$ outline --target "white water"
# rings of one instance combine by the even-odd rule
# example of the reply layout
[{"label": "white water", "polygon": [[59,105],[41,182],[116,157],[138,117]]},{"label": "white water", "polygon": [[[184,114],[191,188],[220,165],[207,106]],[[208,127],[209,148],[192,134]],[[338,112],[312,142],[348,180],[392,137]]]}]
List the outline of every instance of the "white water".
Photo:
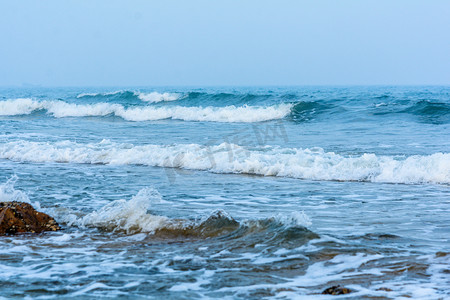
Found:
[{"label": "white water", "polygon": [[182,96],[181,94],[177,93],[166,93],[168,92],[163,93],[153,92],[149,93],[135,92],[135,94],[140,100],[151,103],[154,103],[166,101],[174,101],[179,100]]},{"label": "white water", "polygon": [[1,183],[0,186],[0,202],[11,202],[15,201],[19,202],[23,202],[31,204],[37,209],[41,209],[40,203],[37,201],[32,203],[29,198],[27,194],[25,192],[18,190],[15,189],[14,186],[18,178],[15,174],[12,177],[8,179],[5,183]]},{"label": "white water", "polygon": [[23,192],[19,190],[14,189],[14,186],[18,178],[17,176],[13,176],[4,183],[0,184],[0,202],[5,202],[14,201],[30,203],[30,201],[27,195]]},{"label": "white water", "polygon": [[24,162],[47,162],[128,165],[132,164],[209,171],[217,173],[236,173],[297,178],[315,180],[361,181],[413,184],[428,183],[450,184],[450,153],[438,153],[423,156],[419,155],[403,157],[383,156],[368,153],[361,155],[343,155],[332,152],[325,152],[322,148],[307,149],[268,147],[263,147],[258,150],[251,150],[237,145],[225,143],[215,146],[209,147],[196,144],[152,145],[135,146],[131,144],[119,144],[104,140],[99,143],[82,144],[66,141],[54,143],[34,142],[20,140],[0,144],[0,158]]},{"label": "white water", "polygon": [[[152,203],[161,201],[161,196],[158,191],[153,188],[148,187],[141,190],[128,201],[123,199],[114,201],[106,205],[100,209],[92,212],[80,218],[64,214],[60,216],[64,222],[74,224],[78,226],[94,227],[106,229],[114,231],[124,231],[130,234],[142,232],[153,234],[156,230],[165,228],[170,229],[181,229],[195,224],[187,219],[171,219],[165,216],[161,216],[153,215],[148,212]],[[285,215],[278,214],[270,219],[287,227],[296,227],[300,226],[307,227],[312,224],[311,220],[303,211],[299,212],[295,211]],[[203,223],[210,217],[216,217],[229,219],[233,219],[229,214],[222,210],[215,210],[202,218],[197,224]],[[247,225],[251,224],[252,220],[244,220]]]},{"label": "white water", "polygon": [[[183,96],[179,93],[173,93],[163,92],[165,93],[152,92],[148,93],[140,92],[134,91],[136,92],[132,92],[136,97],[145,102],[154,103],[165,101],[174,101],[179,99]],[[97,97],[101,96],[105,97],[108,96],[112,96],[123,93],[127,93],[127,91],[122,91],[118,91],[101,93],[82,93],[78,95],[77,94],[77,98],[90,97]]]},{"label": "white water", "polygon": [[77,98],[89,97],[104,96],[111,96],[116,95],[124,92],[122,91],[113,91],[115,92],[98,93],[82,93],[78,95],[77,94]]},{"label": "white water", "polygon": [[113,230],[122,230],[128,233],[140,232],[140,231],[152,233],[156,230],[169,224],[169,220],[167,217],[148,214],[147,212],[151,205],[152,201],[158,201],[161,197],[157,190],[150,188],[144,188],[129,201],[123,200],[117,200],[110,203],[98,210],[90,213],[77,221],[78,225],[90,227],[98,227]]},{"label": "white water", "polygon": [[[150,186],[142,189],[134,196],[129,200],[122,199],[113,201],[107,204],[99,209],[82,216],[77,212],[64,208],[47,208],[46,212],[51,213],[57,220],[69,226],[88,227],[93,227],[100,228],[112,231],[124,231],[129,234],[135,234],[141,232],[153,234],[156,230],[165,228],[172,229],[181,229],[194,223],[186,219],[171,219],[165,216],[152,215],[149,212],[152,203],[158,203],[162,201],[162,197],[158,191]],[[14,175],[4,183],[0,184],[0,202],[16,201],[29,203],[35,206],[35,208],[41,210],[40,202],[32,203],[26,193],[20,190],[16,190],[14,186],[19,177]],[[311,220],[303,211],[299,212],[295,212],[285,215],[278,214],[271,218],[273,221],[278,222],[288,227],[293,227],[300,226],[307,227],[312,224]],[[234,219],[224,211],[220,210],[215,210],[201,219],[198,224],[204,222],[211,216],[230,219]],[[249,225],[252,220],[245,220]]]},{"label": "white water", "polygon": [[75,104],[57,100],[53,101],[38,101],[27,98],[21,98],[10,100],[0,101],[0,116],[25,115],[30,114],[35,111],[44,110],[56,118],[71,117],[103,116],[112,115],[117,116],[129,121],[150,121],[166,119],[173,119],[189,121],[230,122],[259,122],[284,118],[291,112],[292,104],[284,104],[264,107],[258,106],[241,106],[211,107],[188,107],[180,106],[162,107],[142,106],[126,108],[119,104],[102,103],[90,104]]}]

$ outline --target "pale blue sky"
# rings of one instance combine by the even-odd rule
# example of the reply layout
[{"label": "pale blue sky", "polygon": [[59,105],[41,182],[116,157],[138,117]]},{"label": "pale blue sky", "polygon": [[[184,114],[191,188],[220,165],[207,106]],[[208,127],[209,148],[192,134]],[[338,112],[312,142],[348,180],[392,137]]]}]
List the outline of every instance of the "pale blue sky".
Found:
[{"label": "pale blue sky", "polygon": [[450,84],[450,1],[379,1],[244,1],[49,1],[0,1],[0,85],[37,84],[47,86],[102,86],[219,85],[289,85]]}]

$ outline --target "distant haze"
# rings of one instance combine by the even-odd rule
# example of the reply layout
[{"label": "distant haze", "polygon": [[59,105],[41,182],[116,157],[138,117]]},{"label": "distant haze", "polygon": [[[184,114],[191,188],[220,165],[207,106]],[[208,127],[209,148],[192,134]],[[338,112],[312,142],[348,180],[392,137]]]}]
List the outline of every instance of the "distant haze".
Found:
[{"label": "distant haze", "polygon": [[25,84],[51,86],[118,86],[203,85],[285,85],[450,84],[450,1],[205,1],[5,1],[0,1],[0,86],[19,86]]}]

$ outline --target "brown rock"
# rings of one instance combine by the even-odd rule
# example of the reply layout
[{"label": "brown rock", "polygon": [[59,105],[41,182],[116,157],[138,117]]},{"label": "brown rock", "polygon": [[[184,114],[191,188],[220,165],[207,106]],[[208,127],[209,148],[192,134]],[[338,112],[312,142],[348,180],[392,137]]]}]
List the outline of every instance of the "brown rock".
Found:
[{"label": "brown rock", "polygon": [[384,287],[381,287],[376,290],[378,291],[385,291],[389,292],[394,291],[392,289]]},{"label": "brown rock", "polygon": [[26,232],[37,233],[44,231],[56,231],[60,229],[60,227],[54,219],[46,214],[37,211],[29,204],[21,202],[0,202],[0,235],[22,233]]},{"label": "brown rock", "polygon": [[343,287],[342,287],[339,285],[335,286],[333,286],[324,290],[322,293],[323,294],[336,295],[347,294],[351,292],[351,290],[347,288]]}]

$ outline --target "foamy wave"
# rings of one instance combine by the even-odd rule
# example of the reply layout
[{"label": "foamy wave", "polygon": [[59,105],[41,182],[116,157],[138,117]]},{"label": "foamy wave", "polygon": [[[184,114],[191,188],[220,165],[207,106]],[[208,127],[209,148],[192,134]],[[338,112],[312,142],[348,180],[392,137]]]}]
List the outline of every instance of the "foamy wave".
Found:
[{"label": "foamy wave", "polygon": [[245,220],[241,223],[236,220],[223,210],[216,210],[200,219],[193,220],[187,219],[173,219],[163,216],[152,215],[149,212],[152,203],[161,201],[161,196],[158,191],[149,187],[141,190],[128,201],[122,199],[111,202],[103,207],[84,216],[77,217],[73,214],[68,214],[65,210],[59,213],[55,212],[60,217],[60,221],[81,227],[91,227],[100,228],[104,230],[125,232],[129,234],[133,234],[141,232],[163,236],[176,236],[209,237],[221,235],[234,231],[243,226],[249,234],[254,233],[255,231],[268,230],[271,224],[280,229],[304,227],[311,226],[311,222],[308,217],[304,212],[293,212],[285,216],[278,215],[272,218],[255,220]]},{"label": "foamy wave", "polygon": [[[395,183],[437,183],[450,184],[450,153],[438,153],[422,156],[418,155],[406,157],[380,156],[373,154],[365,154],[357,156],[342,155],[331,152],[326,152],[320,148],[307,149],[268,147],[250,150],[238,145],[223,143],[219,145],[210,147],[196,144],[160,145],[150,145],[136,146],[129,144],[119,144],[104,140],[95,144],[80,144],[67,141],[50,143],[19,141],[0,144],[0,158],[16,161],[103,164],[127,165],[132,164],[209,171],[219,173],[237,173],[270,176],[275,176],[314,180],[363,181]],[[176,169],[167,169],[168,176],[177,176]]]},{"label": "foamy wave", "polygon": [[181,94],[177,93],[166,93],[168,92],[163,93],[153,92],[149,93],[135,92],[135,95],[141,100],[147,102],[154,103],[166,101],[173,101],[177,100],[181,98]]},{"label": "foamy wave", "polygon": [[91,213],[78,220],[76,223],[82,226],[93,227],[97,227],[109,230],[115,230],[125,231],[128,233],[141,232],[147,232],[152,233],[156,230],[166,226],[170,223],[168,217],[152,215],[147,213],[153,200],[159,200],[161,196],[157,191],[152,188],[144,188],[129,201],[123,200],[117,200],[108,204],[99,210]]},{"label": "foamy wave", "polygon": [[105,96],[109,96],[116,95],[124,92],[122,91],[113,91],[115,92],[98,93],[82,93],[78,95],[77,94],[77,98],[90,97]]},{"label": "foamy wave", "polygon": [[[200,219],[193,220],[187,219],[172,219],[168,217],[155,215],[149,213],[152,203],[161,202],[162,198],[159,192],[150,186],[142,189],[128,201],[124,199],[113,201],[99,209],[87,214],[75,211],[62,207],[57,207],[46,209],[47,212],[56,217],[58,221],[70,226],[99,228],[103,230],[125,232],[129,234],[133,234],[141,232],[163,236],[176,236],[211,237],[226,234],[244,226],[250,234],[256,230],[267,230],[269,224],[273,224],[280,228],[306,227],[311,225],[311,221],[304,212],[295,212],[285,215],[279,215],[267,219],[253,220],[246,220],[241,224],[224,211],[216,210]],[[37,209],[42,210],[38,202],[32,203],[25,192],[14,189],[14,185],[18,178],[15,174],[6,183],[0,184],[0,202],[9,201],[18,201],[32,204]]]},{"label": "foamy wave", "polygon": [[19,178],[15,175],[14,175],[4,183],[0,184],[0,202],[13,202],[11,201],[23,202],[31,204],[37,209],[41,209],[40,204],[41,203],[37,202],[32,203],[26,193],[22,191],[14,189],[15,184],[18,179]]},{"label": "foamy wave", "polygon": [[283,224],[288,227],[296,227],[300,226],[304,227],[308,227],[312,225],[312,221],[311,220],[306,214],[304,211],[298,212],[297,211],[289,214],[282,214],[278,215],[273,219]]},{"label": "foamy wave", "polygon": [[25,202],[29,203],[29,199],[27,195],[23,192],[19,190],[14,190],[14,186],[18,178],[16,175],[14,175],[4,183],[0,184],[0,201],[3,202],[16,201],[21,202]]},{"label": "foamy wave", "polygon": [[0,101],[0,116],[22,115],[26,115],[32,113],[32,112],[43,108],[42,103],[33,100],[28,98],[18,98],[20,99],[8,100]]},{"label": "foamy wave", "polygon": [[76,98],[92,97],[106,97],[111,96],[120,95],[124,97],[130,96],[132,97],[136,97],[142,101],[151,103],[155,103],[165,101],[174,101],[179,99],[183,96],[179,93],[170,93],[166,92],[162,93],[154,92],[147,93],[134,91],[119,90],[119,91],[99,93],[83,93],[79,94]]},{"label": "foamy wave", "polygon": [[283,104],[275,106],[262,107],[254,106],[242,106],[238,107],[234,106],[218,107],[185,107],[181,106],[165,107],[156,107],[144,106],[126,108],[119,104],[102,103],[92,104],[74,104],[61,101],[38,101],[30,99],[16,99],[12,100],[0,101],[0,115],[6,116],[11,115],[23,115],[31,113],[38,110],[45,110],[56,118],[69,117],[101,116],[114,115],[129,121],[150,121],[166,119],[174,119],[188,121],[232,122],[259,122],[284,118],[290,113],[291,104]]}]

